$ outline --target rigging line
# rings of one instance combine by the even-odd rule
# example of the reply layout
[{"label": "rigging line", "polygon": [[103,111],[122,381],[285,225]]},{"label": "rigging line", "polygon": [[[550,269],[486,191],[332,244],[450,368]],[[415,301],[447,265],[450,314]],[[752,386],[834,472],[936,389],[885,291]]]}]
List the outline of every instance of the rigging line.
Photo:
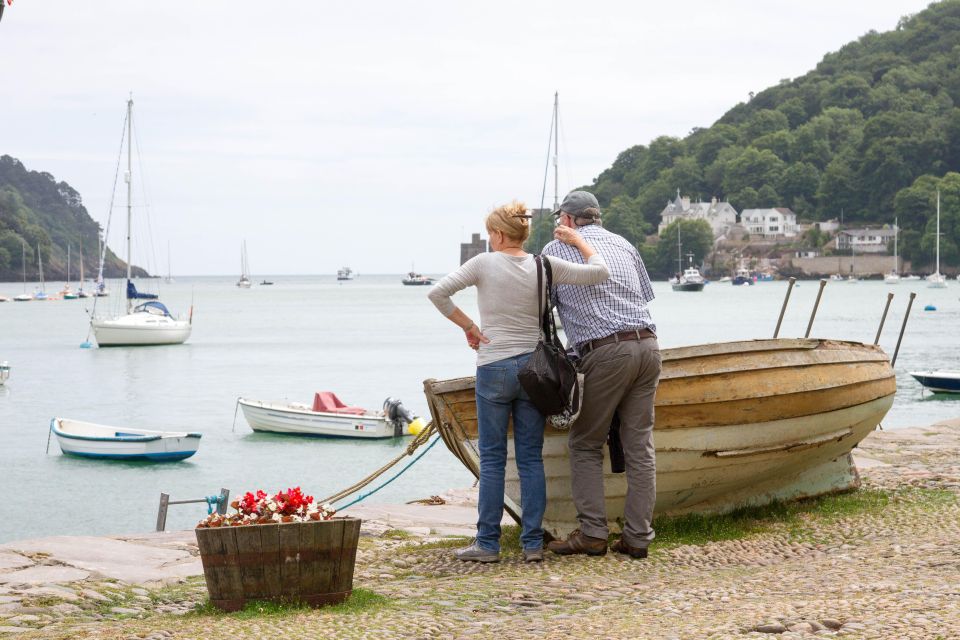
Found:
[{"label": "rigging line", "polygon": [[[550,153],[552,148],[555,119],[555,112],[552,112],[550,130],[548,136],[548,146],[545,165],[544,176],[539,209],[542,217],[543,214],[545,195],[549,173],[550,161]],[[535,242],[539,243],[540,226],[537,225]]]},{"label": "rigging line", "polygon": [[568,186],[575,185],[572,178],[571,165],[569,158],[571,157],[565,134],[565,128],[561,126],[560,117],[558,112],[557,117],[558,123],[557,123],[560,140],[564,152],[563,156],[568,159],[565,165],[565,172],[567,176]]},{"label": "rigging line", "polygon": [[[103,276],[103,270],[108,249],[108,241],[111,224],[117,185],[123,149],[123,145],[126,138],[126,130],[127,116],[125,111],[122,126],[122,133],[117,156],[117,160],[108,213],[107,223],[103,231],[102,244],[100,251],[97,281],[98,279],[98,285],[104,281]],[[92,329],[92,319],[95,317],[97,304],[100,296],[94,296],[93,305],[91,313],[91,324],[88,330],[86,341],[89,342],[90,336]]]}]

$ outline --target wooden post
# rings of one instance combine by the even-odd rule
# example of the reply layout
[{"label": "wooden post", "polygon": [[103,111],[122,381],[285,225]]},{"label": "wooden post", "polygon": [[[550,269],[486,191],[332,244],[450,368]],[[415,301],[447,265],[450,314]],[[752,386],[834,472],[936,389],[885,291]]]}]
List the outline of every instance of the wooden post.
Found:
[{"label": "wooden post", "polygon": [[156,532],[163,532],[165,528],[166,519],[169,502],[169,494],[161,493],[156,526]]},{"label": "wooden post", "polygon": [[908,306],[904,317],[899,335],[891,362],[891,368],[895,365],[898,355],[907,322],[909,317],[913,302],[916,296],[916,292],[911,292],[909,297]]},{"label": "wooden post", "polygon": [[887,300],[885,306],[875,338],[874,345],[878,345],[881,333],[884,326],[888,311],[894,295],[893,293],[888,293]]},{"label": "wooden post", "polygon": [[796,281],[795,277],[790,277],[788,287],[775,330],[773,337],[775,339],[778,337],[781,325],[784,315],[790,296],[793,287]]},{"label": "wooden post", "polygon": [[812,311],[804,337],[808,338],[812,329],[812,327],[820,302],[823,290],[827,283],[825,279],[820,280],[819,288],[814,307]]}]

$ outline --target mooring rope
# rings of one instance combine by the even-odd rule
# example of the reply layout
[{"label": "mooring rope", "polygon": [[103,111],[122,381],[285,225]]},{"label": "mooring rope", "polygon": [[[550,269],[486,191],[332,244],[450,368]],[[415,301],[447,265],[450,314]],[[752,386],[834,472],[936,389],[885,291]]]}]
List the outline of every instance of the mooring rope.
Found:
[{"label": "mooring rope", "polygon": [[[402,453],[382,467],[358,482],[322,500],[319,504],[331,504],[344,498],[364,488],[406,457],[412,455],[421,446],[429,440],[432,435],[437,431],[432,421],[428,425],[406,448]],[[395,476],[376,490],[380,489],[401,474],[422,456],[425,451]],[[431,448],[436,440],[426,449]]]},{"label": "mooring rope", "polygon": [[359,496],[350,502],[343,506],[338,508],[338,511],[345,509],[357,503],[374,494],[394,481],[427,453],[441,438],[438,436],[416,457],[412,460],[401,470],[385,482],[374,489],[366,493]]}]

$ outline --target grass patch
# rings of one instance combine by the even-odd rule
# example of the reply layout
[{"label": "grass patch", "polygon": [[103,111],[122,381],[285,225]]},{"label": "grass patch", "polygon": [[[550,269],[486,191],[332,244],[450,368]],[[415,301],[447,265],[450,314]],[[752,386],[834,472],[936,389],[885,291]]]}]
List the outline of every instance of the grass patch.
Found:
[{"label": "grass patch", "polygon": [[768,505],[741,508],[727,514],[713,515],[690,514],[679,516],[661,516],[654,519],[653,525],[656,532],[658,545],[667,548],[687,544],[700,545],[715,541],[740,539],[771,531],[777,527],[787,526],[791,533],[802,537],[806,530],[804,520],[811,517],[821,520],[835,520],[861,514],[874,514],[882,512],[892,502],[902,497],[921,504],[934,506],[949,503],[956,500],[956,496],[948,491],[911,489],[904,491],[892,492],[876,489],[866,489],[788,502],[775,502]]},{"label": "grass patch", "polygon": [[392,606],[393,601],[389,598],[366,589],[354,589],[350,597],[342,603],[314,609],[308,605],[296,602],[284,602],[256,601],[248,602],[241,611],[230,613],[225,613],[216,608],[208,601],[190,615],[219,617],[226,616],[237,619],[243,619],[281,617],[306,613],[313,611],[348,615],[381,610]]},{"label": "grass patch", "polygon": [[412,538],[412,535],[408,532],[404,530],[398,529],[388,529],[381,534],[381,538],[396,540],[406,540]]},{"label": "grass patch", "polygon": [[436,549],[447,549],[463,547],[469,545],[472,539],[464,536],[449,536],[441,539],[422,543],[413,543],[399,547],[396,552],[403,553],[408,553]]}]

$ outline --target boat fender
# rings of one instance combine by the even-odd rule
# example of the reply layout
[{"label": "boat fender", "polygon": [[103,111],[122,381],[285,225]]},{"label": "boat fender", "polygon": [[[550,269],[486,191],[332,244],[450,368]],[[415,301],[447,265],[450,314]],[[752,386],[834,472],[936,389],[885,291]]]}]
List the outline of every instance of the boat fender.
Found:
[{"label": "boat fender", "polygon": [[924,307],[924,311],[935,311],[937,310],[936,306],[932,305],[933,304],[929,304]]},{"label": "boat fender", "polygon": [[416,417],[413,421],[408,424],[407,429],[407,434],[417,436],[423,431],[426,426],[426,422],[420,417]]}]

